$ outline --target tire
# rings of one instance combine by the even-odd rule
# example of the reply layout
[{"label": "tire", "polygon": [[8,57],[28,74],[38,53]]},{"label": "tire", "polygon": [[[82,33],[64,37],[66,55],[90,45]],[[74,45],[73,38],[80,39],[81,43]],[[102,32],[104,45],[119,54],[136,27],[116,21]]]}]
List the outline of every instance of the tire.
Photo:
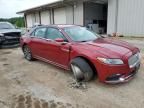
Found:
[{"label": "tire", "polygon": [[2,42],[0,40],[0,49],[2,49]]},{"label": "tire", "polygon": [[26,60],[30,61],[34,60],[34,57],[33,59],[32,54],[29,47],[26,45],[24,46],[23,47],[23,51],[25,59],[28,59]]},{"label": "tire", "polygon": [[90,81],[93,77],[94,73],[93,75],[93,71],[91,67],[86,61],[86,60],[83,59],[79,57],[80,58],[74,58],[76,59],[72,60],[71,65],[71,71],[73,72],[75,80],[78,81]]}]

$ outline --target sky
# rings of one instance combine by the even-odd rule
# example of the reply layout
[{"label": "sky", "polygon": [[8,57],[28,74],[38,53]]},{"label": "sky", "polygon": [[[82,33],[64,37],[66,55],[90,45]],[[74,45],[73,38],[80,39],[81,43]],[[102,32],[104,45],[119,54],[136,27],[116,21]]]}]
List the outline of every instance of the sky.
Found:
[{"label": "sky", "polygon": [[21,16],[23,15],[17,15],[16,12],[30,8],[41,5],[48,3],[54,2],[56,1],[60,1],[58,0],[0,0],[0,18],[9,18],[14,17]]}]

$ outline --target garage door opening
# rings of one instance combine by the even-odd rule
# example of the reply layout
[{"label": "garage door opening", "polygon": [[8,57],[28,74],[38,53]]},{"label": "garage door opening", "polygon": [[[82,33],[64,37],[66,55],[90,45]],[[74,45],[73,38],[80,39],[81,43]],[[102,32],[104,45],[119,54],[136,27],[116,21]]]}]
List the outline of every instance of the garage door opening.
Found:
[{"label": "garage door opening", "polygon": [[99,34],[106,34],[107,32],[107,12],[108,4],[106,3],[99,3],[89,2],[85,2],[84,5],[84,26],[85,26],[95,32]]}]

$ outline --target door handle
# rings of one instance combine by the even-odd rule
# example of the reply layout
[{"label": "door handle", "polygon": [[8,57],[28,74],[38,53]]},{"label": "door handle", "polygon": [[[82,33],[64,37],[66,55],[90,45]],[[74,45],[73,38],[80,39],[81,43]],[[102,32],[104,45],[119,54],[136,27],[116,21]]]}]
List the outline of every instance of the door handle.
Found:
[{"label": "door handle", "polygon": [[50,42],[54,41],[50,39],[46,39],[46,41]]},{"label": "door handle", "polygon": [[61,50],[65,52],[69,52],[70,50],[67,48],[61,48]]},{"label": "door handle", "polygon": [[65,45],[69,42],[61,42],[61,45]]}]

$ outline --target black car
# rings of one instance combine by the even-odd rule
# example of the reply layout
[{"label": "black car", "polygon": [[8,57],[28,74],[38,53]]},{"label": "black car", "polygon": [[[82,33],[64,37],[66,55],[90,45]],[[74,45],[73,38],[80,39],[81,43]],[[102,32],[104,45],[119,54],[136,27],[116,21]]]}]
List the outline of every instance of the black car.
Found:
[{"label": "black car", "polygon": [[16,29],[16,27],[14,27],[11,23],[7,22],[0,22],[0,48],[10,47],[14,47],[19,45],[20,41],[21,31],[22,30]]}]

